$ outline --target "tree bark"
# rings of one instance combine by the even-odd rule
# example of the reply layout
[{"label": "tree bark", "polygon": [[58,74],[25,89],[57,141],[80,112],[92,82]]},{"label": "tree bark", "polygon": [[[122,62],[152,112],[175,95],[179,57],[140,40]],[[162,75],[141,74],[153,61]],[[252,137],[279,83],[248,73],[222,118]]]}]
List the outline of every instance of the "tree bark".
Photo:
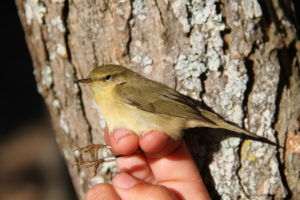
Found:
[{"label": "tree bark", "polygon": [[[298,39],[295,12],[292,2],[287,0],[262,1],[258,0],[198,0],[185,1],[181,0],[109,0],[15,0],[24,29],[27,43],[32,57],[38,88],[48,107],[56,133],[57,141],[68,165],[79,199],[83,199],[89,187],[96,183],[109,182],[116,171],[115,163],[106,163],[100,166],[98,175],[94,177],[91,169],[80,169],[74,164],[79,161],[92,159],[92,155],[75,153],[74,149],[91,144],[104,144],[103,135],[105,120],[96,108],[91,92],[87,86],[76,84],[74,80],[86,77],[93,68],[100,65],[111,63],[124,65],[152,79],[168,85],[179,91],[203,102],[225,119],[273,141],[284,147],[283,149],[258,142],[229,136],[222,131],[206,130],[207,135],[195,134],[186,135],[186,140],[213,199],[284,199],[300,199],[299,173],[300,169],[299,98],[299,75],[300,43]],[[109,150],[104,150],[100,156],[107,156]]]}]

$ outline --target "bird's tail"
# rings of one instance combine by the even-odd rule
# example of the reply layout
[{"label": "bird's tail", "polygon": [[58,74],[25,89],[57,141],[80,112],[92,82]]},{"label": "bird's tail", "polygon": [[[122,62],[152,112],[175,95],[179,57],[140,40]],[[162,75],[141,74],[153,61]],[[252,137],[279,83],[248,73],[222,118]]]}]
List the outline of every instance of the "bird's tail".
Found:
[{"label": "bird's tail", "polygon": [[208,125],[207,127],[224,129],[238,133],[244,134],[245,135],[252,139],[266,143],[282,148],[283,147],[279,145],[274,142],[269,140],[269,139],[262,137],[243,129],[229,123],[222,119],[217,115],[209,111],[199,108],[197,109],[201,112],[202,116],[213,122],[214,122],[215,125]]},{"label": "bird's tail", "polygon": [[215,126],[212,126],[212,128],[219,128],[229,130],[234,132],[241,133],[254,138],[260,139],[261,137],[255,134],[243,129],[229,123],[220,118],[219,116],[209,111],[198,108],[201,113],[203,116],[216,124]]}]

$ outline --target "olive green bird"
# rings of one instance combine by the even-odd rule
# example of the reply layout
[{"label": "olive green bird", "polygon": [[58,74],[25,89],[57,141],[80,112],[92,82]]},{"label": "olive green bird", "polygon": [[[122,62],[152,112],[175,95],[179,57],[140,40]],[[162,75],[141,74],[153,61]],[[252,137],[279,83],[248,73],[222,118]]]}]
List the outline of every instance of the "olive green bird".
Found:
[{"label": "olive green bird", "polygon": [[170,137],[175,140],[179,139],[182,136],[183,130],[191,128],[200,127],[218,128],[225,129],[235,132],[244,134],[261,140],[259,136],[226,122],[217,115],[200,107],[196,101],[160,83],[148,79],[122,66],[109,64],[111,65],[106,65],[100,66],[92,70],[86,79],[77,80],[80,82],[89,84],[92,90],[96,102],[99,107],[101,112],[105,118],[110,131],[118,129],[128,129],[133,131],[139,135],[154,130],[166,133]]}]

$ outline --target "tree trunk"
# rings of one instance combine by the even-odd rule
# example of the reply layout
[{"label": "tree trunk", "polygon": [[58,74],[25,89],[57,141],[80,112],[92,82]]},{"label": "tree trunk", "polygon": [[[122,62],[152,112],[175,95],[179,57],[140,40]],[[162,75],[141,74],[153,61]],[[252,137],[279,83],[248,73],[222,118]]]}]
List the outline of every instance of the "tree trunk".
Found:
[{"label": "tree trunk", "polygon": [[[58,143],[68,165],[79,199],[83,199],[89,187],[96,183],[109,182],[116,170],[115,163],[106,163],[100,166],[98,175],[94,178],[91,169],[80,169],[74,164],[79,161],[93,159],[91,154],[75,154],[74,149],[91,144],[103,144],[103,130],[105,126],[105,120],[96,108],[90,89],[86,86],[77,84],[74,80],[86,77],[93,68],[100,65],[111,63],[124,65],[152,79],[166,84],[182,93],[202,101],[214,111],[226,119],[259,135],[276,142],[285,148],[281,149],[263,143],[229,136],[222,131],[206,130],[212,135],[206,136],[194,134],[186,135],[186,139],[197,163],[210,193],[213,199],[267,199],[300,198],[299,172],[300,168],[299,131],[299,75],[300,43],[296,34],[295,10],[291,1],[285,0],[260,1],[254,0],[192,0],[188,1],[180,0],[98,0],[16,0],[17,5],[34,65],[34,69],[39,91],[44,98],[50,112],[56,133]],[[110,153],[106,149],[102,156]]]}]

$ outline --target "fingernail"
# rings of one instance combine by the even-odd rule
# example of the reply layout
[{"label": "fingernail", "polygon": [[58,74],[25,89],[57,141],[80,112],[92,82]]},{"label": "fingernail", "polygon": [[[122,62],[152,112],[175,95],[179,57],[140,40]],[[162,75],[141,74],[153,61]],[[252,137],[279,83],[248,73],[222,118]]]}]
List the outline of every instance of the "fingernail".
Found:
[{"label": "fingernail", "polygon": [[120,129],[122,130],[117,130],[113,133],[114,135],[113,136],[116,142],[118,142],[121,138],[125,137],[131,133],[133,133],[131,131],[127,130],[126,130]]},{"label": "fingernail", "polygon": [[161,132],[155,131],[151,131],[149,132],[148,132],[143,135],[142,136],[143,141],[150,141],[158,139],[163,140],[167,140],[168,136],[165,134]]},{"label": "fingernail", "polygon": [[156,131],[149,131],[151,132],[147,132],[142,135],[143,138],[157,136],[159,136],[164,135],[160,132]]},{"label": "fingernail", "polygon": [[121,174],[117,174],[114,178],[113,181],[117,186],[118,187],[122,189],[128,189],[132,187],[138,183],[139,181],[133,177],[129,175],[126,173],[119,173]]}]

